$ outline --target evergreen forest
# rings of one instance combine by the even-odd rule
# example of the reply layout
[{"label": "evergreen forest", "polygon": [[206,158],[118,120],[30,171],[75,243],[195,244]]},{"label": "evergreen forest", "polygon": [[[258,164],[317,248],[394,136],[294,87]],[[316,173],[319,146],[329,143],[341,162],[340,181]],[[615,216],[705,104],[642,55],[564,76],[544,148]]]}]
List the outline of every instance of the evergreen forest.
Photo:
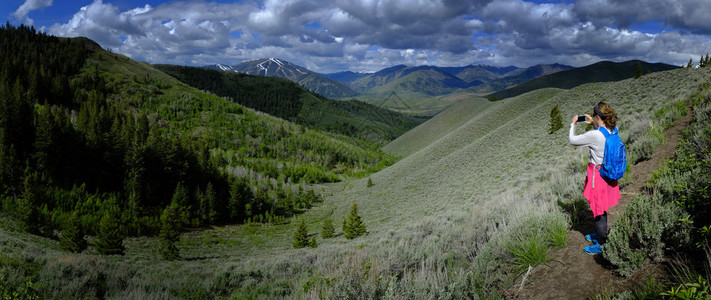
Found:
[{"label": "evergreen forest", "polygon": [[[16,27],[8,24],[0,28],[0,133],[0,198],[3,212],[14,217],[27,232],[52,238],[60,238],[64,227],[75,236],[79,231],[96,237],[97,246],[107,245],[106,253],[121,254],[121,239],[127,236],[157,235],[161,228],[161,214],[167,209],[180,219],[179,226],[197,227],[209,225],[252,222],[279,223],[320,201],[321,195],[309,184],[339,181],[342,176],[363,176],[393,163],[395,159],[379,151],[376,143],[291,123],[192,88],[147,65],[104,50],[97,44],[85,38],[57,38],[23,25]],[[253,91],[241,96],[239,103],[263,103],[267,106],[254,107],[287,119],[293,119],[295,108],[288,105],[274,105],[260,97],[270,97],[299,105],[299,99],[285,82],[241,76],[242,89]],[[79,238],[78,245],[67,245],[71,249],[84,249]]]}]

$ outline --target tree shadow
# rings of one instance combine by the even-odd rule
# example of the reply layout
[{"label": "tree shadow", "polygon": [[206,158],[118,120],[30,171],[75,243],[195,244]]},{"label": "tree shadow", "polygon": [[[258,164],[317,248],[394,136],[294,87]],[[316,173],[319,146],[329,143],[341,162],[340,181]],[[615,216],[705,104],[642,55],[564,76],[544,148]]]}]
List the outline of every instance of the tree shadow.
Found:
[{"label": "tree shadow", "polygon": [[583,235],[590,234],[595,232],[594,221],[592,212],[586,199],[580,196],[570,200],[565,200],[559,199],[557,203],[561,210],[570,218],[571,228],[573,230],[579,232]]}]

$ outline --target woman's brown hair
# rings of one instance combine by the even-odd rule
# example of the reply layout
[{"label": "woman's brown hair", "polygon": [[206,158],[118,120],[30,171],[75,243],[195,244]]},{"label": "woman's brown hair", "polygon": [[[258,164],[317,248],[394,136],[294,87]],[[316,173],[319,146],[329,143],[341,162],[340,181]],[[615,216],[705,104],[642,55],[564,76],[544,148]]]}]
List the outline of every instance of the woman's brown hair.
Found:
[{"label": "woman's brown hair", "polygon": [[599,102],[595,107],[595,114],[600,115],[606,127],[611,129],[616,127],[617,117],[614,109],[608,104],[604,102]]}]

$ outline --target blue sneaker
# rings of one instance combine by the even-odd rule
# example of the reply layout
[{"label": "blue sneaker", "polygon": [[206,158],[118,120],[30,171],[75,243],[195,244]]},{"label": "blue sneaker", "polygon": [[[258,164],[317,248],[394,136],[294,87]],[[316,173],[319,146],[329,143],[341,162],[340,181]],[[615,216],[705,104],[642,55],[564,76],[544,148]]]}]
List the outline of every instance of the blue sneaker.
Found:
[{"label": "blue sneaker", "polygon": [[603,250],[603,246],[597,243],[595,243],[595,245],[585,247],[585,252],[588,254],[595,255],[602,254]]},{"label": "blue sneaker", "polygon": [[585,236],[585,239],[590,242],[597,244],[597,237],[598,237],[596,233],[592,233],[594,234],[589,234]]}]

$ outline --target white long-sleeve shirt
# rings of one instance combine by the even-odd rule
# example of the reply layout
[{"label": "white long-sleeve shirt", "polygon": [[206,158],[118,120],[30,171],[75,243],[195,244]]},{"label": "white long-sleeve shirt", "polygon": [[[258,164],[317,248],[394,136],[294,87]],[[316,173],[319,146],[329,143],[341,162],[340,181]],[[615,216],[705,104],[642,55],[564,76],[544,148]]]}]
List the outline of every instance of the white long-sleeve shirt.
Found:
[{"label": "white long-sleeve shirt", "polygon": [[603,162],[605,143],[606,139],[603,133],[597,129],[588,131],[581,135],[575,135],[575,124],[571,123],[570,127],[569,136],[569,141],[571,145],[578,146],[588,146],[590,151],[590,155],[589,162],[599,166]]}]

